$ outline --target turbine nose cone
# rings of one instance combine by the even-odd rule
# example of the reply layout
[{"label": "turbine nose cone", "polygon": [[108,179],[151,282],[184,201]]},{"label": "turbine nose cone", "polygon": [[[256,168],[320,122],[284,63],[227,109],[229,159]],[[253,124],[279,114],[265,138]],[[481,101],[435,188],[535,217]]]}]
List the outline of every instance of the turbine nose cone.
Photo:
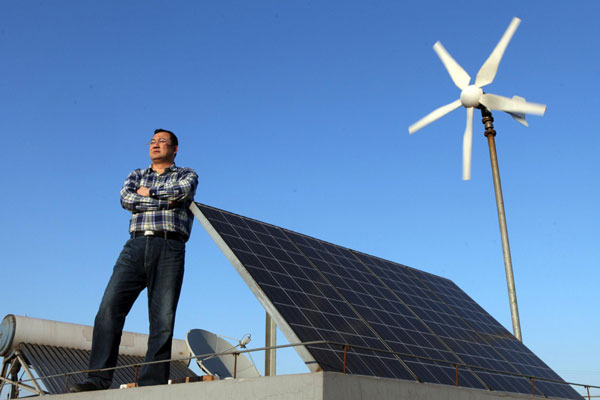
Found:
[{"label": "turbine nose cone", "polygon": [[481,88],[474,85],[471,85],[462,90],[460,97],[461,102],[464,107],[476,107],[480,104],[479,100],[483,92]]}]

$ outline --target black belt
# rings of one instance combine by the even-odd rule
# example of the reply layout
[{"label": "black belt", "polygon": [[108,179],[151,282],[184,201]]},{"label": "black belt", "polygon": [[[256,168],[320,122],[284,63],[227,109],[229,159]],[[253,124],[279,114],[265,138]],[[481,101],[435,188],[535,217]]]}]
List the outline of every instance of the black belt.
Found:
[{"label": "black belt", "polygon": [[158,231],[146,230],[144,231],[137,231],[131,232],[131,238],[139,237],[143,236],[144,237],[161,237],[165,239],[172,239],[181,241],[186,242],[188,238],[184,235],[176,232],[166,231]]}]

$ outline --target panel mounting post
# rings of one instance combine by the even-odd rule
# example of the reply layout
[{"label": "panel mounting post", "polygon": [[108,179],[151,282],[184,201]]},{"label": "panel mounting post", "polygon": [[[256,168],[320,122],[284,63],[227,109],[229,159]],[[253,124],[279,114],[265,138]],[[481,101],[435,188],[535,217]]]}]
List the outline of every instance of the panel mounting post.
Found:
[{"label": "panel mounting post", "polygon": [[276,328],[277,326],[267,311],[266,316],[265,345],[267,348],[265,351],[265,369],[264,376],[272,376],[276,375],[276,349],[272,348],[272,347],[276,346]]}]

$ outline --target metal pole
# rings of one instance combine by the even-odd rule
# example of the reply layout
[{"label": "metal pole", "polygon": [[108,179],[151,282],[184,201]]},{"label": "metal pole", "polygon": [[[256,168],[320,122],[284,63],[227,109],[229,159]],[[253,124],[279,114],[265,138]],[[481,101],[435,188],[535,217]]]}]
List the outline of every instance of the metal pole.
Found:
[{"label": "metal pole", "polygon": [[457,363],[455,367],[456,369],[456,386],[459,386],[459,366]]},{"label": "metal pole", "polygon": [[591,400],[590,391],[590,387],[588,386],[586,386],[588,398],[588,400]]},{"label": "metal pole", "polygon": [[233,378],[236,379],[237,371],[237,362],[239,354],[237,352],[233,354],[234,358],[234,369]]},{"label": "metal pole", "polygon": [[522,338],[520,324],[516,294],[508,235],[504,206],[495,142],[495,138],[496,132],[493,126],[493,118],[491,112],[483,106],[481,110],[482,117],[482,121],[485,127],[485,135],[488,140],[489,149],[498,215],[505,268],[510,306],[514,336],[522,343]]},{"label": "metal pole", "polygon": [[344,345],[344,349],[343,366],[343,373],[346,374],[347,360],[347,352],[349,347],[348,345]]},{"label": "metal pole", "polygon": [[[11,367],[10,373],[12,380],[12,381],[17,383],[19,382],[18,373],[22,364],[21,360],[18,356],[16,362],[16,364],[14,360],[13,363]],[[19,386],[14,384],[11,386],[10,397],[11,399],[20,397],[19,396]]]},{"label": "metal pole", "polygon": [[[265,346],[267,348],[276,346],[276,325],[267,311],[266,316]],[[272,376],[276,375],[276,349],[273,348],[265,350],[265,376]]]}]

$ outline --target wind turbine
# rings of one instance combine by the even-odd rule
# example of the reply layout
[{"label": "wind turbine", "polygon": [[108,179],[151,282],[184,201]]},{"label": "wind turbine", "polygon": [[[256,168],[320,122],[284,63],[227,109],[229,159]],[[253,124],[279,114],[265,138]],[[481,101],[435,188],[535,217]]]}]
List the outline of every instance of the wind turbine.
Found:
[{"label": "wind turbine", "polygon": [[466,127],[463,138],[463,180],[469,180],[471,175],[472,129],[474,108],[480,108],[482,115],[482,121],[485,127],[485,135],[488,140],[500,229],[513,327],[514,334],[517,339],[522,340],[512,265],[500,179],[494,138],[497,132],[493,129],[493,121],[491,110],[497,110],[507,112],[518,122],[526,126],[525,114],[544,115],[546,105],[528,102],[524,98],[517,96],[510,98],[483,92],[482,87],[492,83],[496,75],[498,67],[506,48],[520,23],[520,19],[514,17],[500,40],[477,74],[474,84],[470,84],[471,78],[461,66],[456,62],[439,41],[434,44],[433,48],[444,65],[454,83],[461,91],[459,99],[436,109],[409,127],[409,133],[412,134],[461,106],[465,107],[467,111]]}]

